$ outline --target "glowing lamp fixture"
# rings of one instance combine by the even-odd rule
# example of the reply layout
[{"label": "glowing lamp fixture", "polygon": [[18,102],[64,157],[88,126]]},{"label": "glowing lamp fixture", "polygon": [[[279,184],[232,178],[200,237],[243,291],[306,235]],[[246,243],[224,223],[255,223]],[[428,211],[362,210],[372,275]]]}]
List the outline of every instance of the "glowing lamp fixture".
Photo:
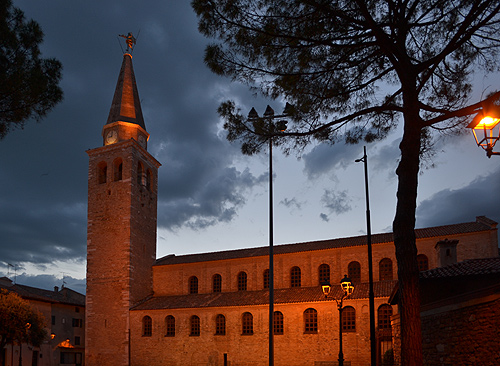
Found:
[{"label": "glowing lamp fixture", "polygon": [[354,287],[350,279],[346,276],[348,275],[344,275],[344,277],[341,281],[341,286],[343,291],[346,297],[347,296],[353,293]]},{"label": "glowing lamp fixture", "polygon": [[483,148],[486,152],[487,157],[489,158],[493,155],[500,155],[500,152],[494,152],[493,149],[496,143],[500,138],[500,108],[494,104],[491,108],[483,108],[467,127],[472,129],[477,145]]}]

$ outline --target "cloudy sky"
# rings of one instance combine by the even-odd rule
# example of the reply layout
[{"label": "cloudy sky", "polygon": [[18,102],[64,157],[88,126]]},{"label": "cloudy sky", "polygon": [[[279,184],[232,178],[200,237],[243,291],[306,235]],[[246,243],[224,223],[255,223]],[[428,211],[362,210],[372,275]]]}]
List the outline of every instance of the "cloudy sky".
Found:
[{"label": "cloudy sky", "polygon": [[[118,35],[133,32],[138,39],[133,62],[147,130],[151,134],[148,149],[162,164],[159,173],[158,233],[158,258],[171,253],[182,254],[268,245],[268,156],[264,153],[252,157],[242,156],[238,145],[227,143],[216,110],[221,101],[232,99],[245,111],[255,107],[260,114],[269,103],[278,113],[284,106],[278,101],[267,101],[255,97],[243,86],[212,74],[203,63],[203,52],[208,41],[197,32],[197,20],[188,0],[155,1],[107,0],[96,1],[38,0],[14,0],[14,5],[39,22],[45,33],[42,55],[59,59],[64,67],[62,84],[64,99],[42,123],[28,122],[24,129],[13,132],[0,142],[0,275],[8,275],[19,283],[47,288],[63,283],[83,293],[85,272],[88,150],[102,145],[101,130],[107,119],[122,59]],[[288,243],[361,235],[366,231],[363,165],[353,161],[362,156],[363,145],[310,146],[301,156],[284,156],[276,150],[274,156],[275,244]],[[500,222],[500,157],[487,158],[468,132],[461,136],[439,140],[433,166],[422,170],[419,185],[417,227],[423,227],[471,221],[481,214]],[[367,146],[368,153],[372,222],[372,233],[390,232],[395,210],[396,178],[394,173],[399,156],[398,144],[401,132],[397,131],[384,141]],[[476,97],[500,84],[499,74],[475,78]]]}]

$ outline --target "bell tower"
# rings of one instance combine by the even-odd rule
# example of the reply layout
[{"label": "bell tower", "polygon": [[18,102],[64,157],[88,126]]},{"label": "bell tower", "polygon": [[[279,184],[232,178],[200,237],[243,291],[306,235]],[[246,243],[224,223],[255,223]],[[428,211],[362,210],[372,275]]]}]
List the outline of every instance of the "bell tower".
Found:
[{"label": "bell tower", "polygon": [[157,196],[157,172],[160,164],[147,150],[148,133],[145,127],[132,62],[132,54],[126,48],[108,119],[102,130],[103,146],[87,151],[89,156],[88,187],[87,268],[85,361],[87,366],[129,366],[129,310],[134,304],[152,294],[152,266],[156,258]]}]

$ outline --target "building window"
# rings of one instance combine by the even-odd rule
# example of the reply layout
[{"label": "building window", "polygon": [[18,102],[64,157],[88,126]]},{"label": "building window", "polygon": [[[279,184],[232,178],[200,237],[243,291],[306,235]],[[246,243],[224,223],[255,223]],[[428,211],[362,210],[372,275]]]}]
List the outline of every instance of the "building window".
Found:
[{"label": "building window", "polygon": [[217,314],[215,322],[216,328],[215,334],[218,335],[225,335],[226,333],[226,323],[225,316],[221,314]]},{"label": "building window", "polygon": [[243,272],[243,271],[238,274],[237,281],[238,291],[246,291],[247,289],[247,276],[246,272]]},{"label": "building window", "polygon": [[242,316],[242,334],[245,335],[252,335],[253,333],[253,316],[251,313],[247,312],[244,312]]},{"label": "building window", "polygon": [[123,166],[122,159],[120,158],[116,158],[113,163],[114,175],[114,181],[118,181],[122,180],[123,170]]},{"label": "building window", "polygon": [[189,278],[189,294],[197,294],[198,292],[198,278],[195,276],[193,276]]},{"label": "building window", "polygon": [[152,321],[151,317],[147,316],[144,316],[142,320],[142,336],[145,337],[151,337],[152,335]]},{"label": "building window", "polygon": [[378,329],[390,329],[391,327],[391,322],[390,317],[392,316],[393,310],[391,306],[387,304],[382,304],[378,309]]},{"label": "building window", "polygon": [[104,162],[100,162],[97,167],[98,183],[101,184],[106,183],[107,177],[107,164]]},{"label": "building window", "polygon": [[296,267],[292,267],[291,272],[291,287],[301,287],[301,271],[299,267],[295,266]]},{"label": "building window", "polygon": [[360,263],[356,261],[353,261],[349,263],[348,268],[348,276],[351,280],[353,283],[357,283],[361,282],[361,268]]},{"label": "building window", "polygon": [[269,269],[265,269],[263,275],[263,287],[264,289],[268,289],[270,286],[270,273]]},{"label": "building window", "polygon": [[282,312],[276,310],[273,314],[273,329],[274,335],[283,335],[284,333],[284,318]]},{"label": "building window", "polygon": [[51,324],[54,325],[56,324],[56,319],[55,315],[52,315],[51,318]]},{"label": "building window", "polygon": [[213,277],[213,282],[212,280],[213,288],[213,292],[221,292],[222,282],[222,278],[220,274],[215,274]]},{"label": "building window", "polygon": [[381,281],[388,280],[392,280],[393,278],[392,260],[388,258],[383,258],[379,263],[379,280]]},{"label": "building window", "polygon": [[140,162],[138,162],[137,173],[137,181],[139,185],[145,186],[146,184],[146,180],[144,168],[142,163]]},{"label": "building window", "polygon": [[347,306],[342,309],[342,332],[355,332],[356,328],[355,314],[355,310],[352,306]]},{"label": "building window", "polygon": [[82,328],[83,324],[83,320],[82,319],[72,318],[72,327],[77,327]]},{"label": "building window", "polygon": [[320,286],[323,282],[330,282],[330,266],[327,264],[321,264],[318,269],[319,278],[319,282]]},{"label": "building window", "polygon": [[80,343],[81,341],[79,336],[75,336],[74,340],[74,344],[76,345],[80,345],[82,343]]},{"label": "building window", "polygon": [[425,271],[429,269],[428,261],[428,257],[424,254],[419,254],[418,256],[417,254],[417,259],[418,267],[419,271]]},{"label": "building window", "polygon": [[168,315],[165,319],[165,336],[168,337],[174,337],[175,335],[175,317],[171,315]]},{"label": "building window", "polygon": [[194,315],[190,317],[190,336],[200,336],[200,319],[198,316]]},{"label": "building window", "polygon": [[318,331],[317,311],[315,309],[309,308],[304,311],[304,333],[317,333]]}]

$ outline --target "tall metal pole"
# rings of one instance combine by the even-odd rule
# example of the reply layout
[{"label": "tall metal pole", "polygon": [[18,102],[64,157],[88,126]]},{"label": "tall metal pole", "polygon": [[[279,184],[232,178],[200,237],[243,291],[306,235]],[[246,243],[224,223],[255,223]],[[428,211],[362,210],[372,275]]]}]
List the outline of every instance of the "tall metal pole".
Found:
[{"label": "tall metal pole", "polygon": [[343,301],[343,296],[340,301],[340,304],[338,304],[339,316],[339,347],[338,364],[339,366],[343,366],[344,364],[344,359],[342,345],[342,321]]},{"label": "tall metal pole", "polygon": [[365,190],[366,196],[366,212],[367,234],[368,260],[369,284],[369,303],[370,325],[370,339],[371,361],[371,365],[375,366],[377,362],[376,355],[375,319],[374,295],[373,284],[373,274],[372,251],[371,224],[371,219],[369,201],[368,167],[367,162],[366,146],[364,146],[364,154],[362,158],[355,161],[364,161]]},{"label": "tall metal pole", "polygon": [[[272,182],[273,180],[272,151],[272,144],[273,140],[271,136],[269,139],[269,366],[274,366],[274,345],[273,338],[274,302],[274,285],[273,250],[273,186]],[[271,119],[268,123],[271,124]]]}]

